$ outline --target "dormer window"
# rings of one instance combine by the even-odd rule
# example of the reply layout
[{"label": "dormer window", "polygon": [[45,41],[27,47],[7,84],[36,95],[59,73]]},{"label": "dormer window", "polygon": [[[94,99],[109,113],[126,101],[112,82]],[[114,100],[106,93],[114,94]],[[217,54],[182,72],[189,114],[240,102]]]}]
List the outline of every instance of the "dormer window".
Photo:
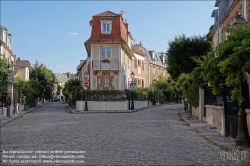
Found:
[{"label": "dormer window", "polygon": [[104,22],[101,22],[101,34],[111,34],[112,26],[111,22],[109,22],[105,21],[106,22],[102,21]]}]

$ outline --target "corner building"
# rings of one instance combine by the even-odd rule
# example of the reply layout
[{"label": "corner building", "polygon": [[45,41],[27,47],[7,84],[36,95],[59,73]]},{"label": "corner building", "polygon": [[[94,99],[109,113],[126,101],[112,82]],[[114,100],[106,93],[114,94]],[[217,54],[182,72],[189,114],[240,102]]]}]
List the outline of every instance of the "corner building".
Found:
[{"label": "corner building", "polygon": [[131,46],[132,44],[132,36],[128,29],[128,23],[123,19],[122,14],[117,14],[110,11],[106,11],[101,13],[93,15],[89,25],[92,26],[91,36],[84,44],[87,51],[89,62],[89,77],[90,89],[97,90],[123,90],[129,88],[129,81],[131,81],[130,75],[132,71],[131,68],[131,61],[134,57]]}]

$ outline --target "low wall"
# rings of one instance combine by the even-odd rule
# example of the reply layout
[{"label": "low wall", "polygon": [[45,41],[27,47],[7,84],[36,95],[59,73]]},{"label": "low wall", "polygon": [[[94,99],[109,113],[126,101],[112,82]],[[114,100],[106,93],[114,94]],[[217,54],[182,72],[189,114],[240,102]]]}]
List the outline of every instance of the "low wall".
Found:
[{"label": "low wall", "polygon": [[247,114],[247,124],[249,136],[250,136],[250,109],[245,109],[245,110]]},{"label": "low wall", "polygon": [[[130,109],[128,107],[129,104],[128,101],[87,101],[88,109],[89,110],[126,110]],[[146,107],[148,106],[148,101],[134,101],[134,108],[136,109]],[[79,110],[83,111],[84,110],[85,102],[86,101],[76,101],[76,109]],[[153,102],[149,101],[149,105],[152,105],[152,103]]]},{"label": "low wall", "polygon": [[[151,104],[147,102],[149,101],[135,101],[134,104],[135,109],[140,108],[146,107],[150,105]],[[152,105],[152,102],[151,103]]]},{"label": "low wall", "polygon": [[[7,108],[3,107],[5,108],[0,108],[0,109],[1,115],[0,113],[1,117],[2,118],[6,118],[7,116]],[[13,108],[14,107],[10,106],[8,107],[10,112],[10,116],[14,115],[13,114],[12,110]]]},{"label": "low wall", "polygon": [[219,132],[222,136],[225,136],[225,119],[224,110],[223,106],[206,105],[205,104],[206,110],[206,122],[211,125],[217,127]]},{"label": "low wall", "polygon": [[7,116],[7,108],[0,108],[1,116],[1,118],[6,118]]},{"label": "low wall", "polygon": [[196,117],[197,118],[199,118],[199,107],[193,107],[192,105],[192,115]]}]

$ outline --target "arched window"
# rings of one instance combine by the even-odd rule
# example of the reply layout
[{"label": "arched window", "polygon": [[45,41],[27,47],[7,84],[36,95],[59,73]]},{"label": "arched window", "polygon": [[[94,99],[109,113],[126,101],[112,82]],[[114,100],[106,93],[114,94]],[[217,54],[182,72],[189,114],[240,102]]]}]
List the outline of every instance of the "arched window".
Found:
[{"label": "arched window", "polygon": [[108,75],[104,75],[102,79],[102,86],[105,87],[109,87],[109,79]]}]

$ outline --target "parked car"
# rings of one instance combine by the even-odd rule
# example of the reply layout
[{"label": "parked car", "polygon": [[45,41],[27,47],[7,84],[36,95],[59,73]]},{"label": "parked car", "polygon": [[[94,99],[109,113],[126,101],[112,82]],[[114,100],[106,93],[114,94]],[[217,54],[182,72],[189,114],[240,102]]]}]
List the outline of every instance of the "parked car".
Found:
[{"label": "parked car", "polygon": [[60,99],[58,98],[54,98],[50,101],[55,102],[60,102]]}]

